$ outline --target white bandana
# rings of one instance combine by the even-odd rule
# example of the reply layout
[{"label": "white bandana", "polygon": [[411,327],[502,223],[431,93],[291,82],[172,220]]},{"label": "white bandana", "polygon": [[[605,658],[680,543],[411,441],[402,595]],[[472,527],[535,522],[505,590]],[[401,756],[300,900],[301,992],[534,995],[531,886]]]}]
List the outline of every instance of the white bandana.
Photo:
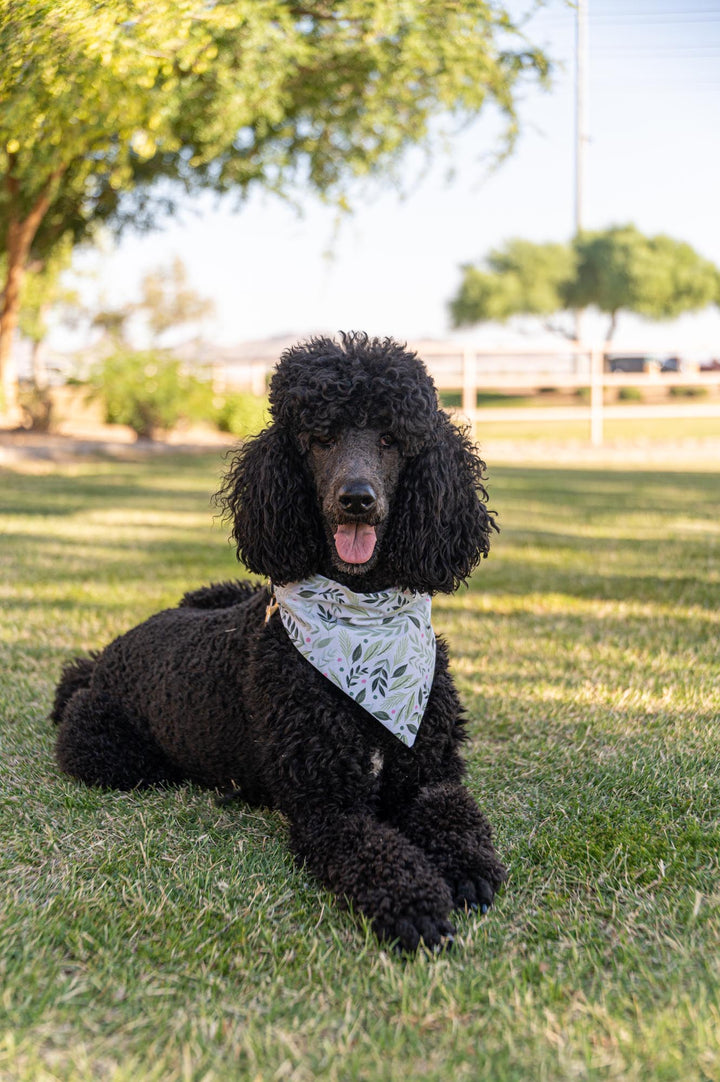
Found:
[{"label": "white bandana", "polygon": [[356,593],[320,574],[274,590],[283,625],[296,648],[322,674],[371,714],[409,748],[413,745],[426,707],[434,672],[436,644],[430,620],[431,600],[429,595],[391,589],[373,593]]}]

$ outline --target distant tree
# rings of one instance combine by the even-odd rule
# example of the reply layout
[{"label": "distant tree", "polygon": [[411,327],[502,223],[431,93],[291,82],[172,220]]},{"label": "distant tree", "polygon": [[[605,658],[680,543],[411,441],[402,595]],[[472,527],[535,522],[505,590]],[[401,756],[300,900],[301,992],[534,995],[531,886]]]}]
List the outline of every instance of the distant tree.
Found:
[{"label": "distant tree", "polygon": [[592,305],[611,316],[606,340],[611,339],[615,331],[619,312],[624,309],[652,319],[663,320],[672,319],[686,312],[697,311],[712,303],[719,303],[718,282],[719,268],[701,256],[688,244],[665,235],[645,236],[632,225],[614,227],[605,231],[584,233],[576,240],[577,272],[565,296],[570,308],[582,308]]},{"label": "distant tree", "polygon": [[103,297],[96,307],[84,306],[83,312],[91,328],[101,331],[100,347],[106,352],[132,352],[128,340],[128,326],[133,318],[139,314],[145,318],[153,340],[153,348],[159,348],[160,340],[165,333],[188,324],[196,323],[206,318],[215,308],[211,299],[203,297],[188,285],[187,272],[181,259],[177,256],[169,266],[159,266],[145,275],[141,282],[139,299],[117,306],[109,305]]},{"label": "distant tree", "polygon": [[[66,235],[57,244],[46,260],[34,260],[28,266],[21,293],[18,326],[21,333],[31,346],[31,362],[30,379],[23,389],[20,398],[23,424],[37,430],[47,431],[51,424],[52,400],[48,390],[48,376],[45,363],[44,344],[48,332],[50,312],[56,312],[66,319],[78,302],[77,292],[65,285],[64,276],[72,261],[72,239]],[[0,279],[5,269],[6,257],[0,253]]]},{"label": "distant tree", "polygon": [[463,277],[457,294],[449,304],[453,326],[458,327],[484,321],[504,321],[518,314],[548,317],[562,311],[566,305],[565,293],[576,272],[576,256],[571,246],[559,243],[538,244],[520,239],[508,241],[504,248],[492,250],[485,261],[486,270],[468,264],[462,267]]},{"label": "distant tree", "polygon": [[515,315],[544,316],[547,327],[570,334],[560,325],[547,319],[591,305],[610,316],[606,340],[611,341],[621,309],[654,319],[671,319],[685,312],[696,311],[712,303],[720,304],[720,269],[697,253],[690,245],[663,235],[646,237],[631,225],[583,233],[570,244],[537,244],[516,239],[489,254],[485,269],[464,265],[462,281],[456,296],[449,302],[452,322],[455,327],[493,320],[503,321]]},{"label": "distant tree", "polygon": [[132,303],[117,307],[107,306],[103,301],[98,309],[91,313],[90,322],[91,328],[100,330],[102,339],[116,351],[126,345],[126,329],[135,307]]},{"label": "distant tree", "polygon": [[31,265],[24,280],[21,298],[18,323],[20,332],[31,344],[31,376],[34,389],[39,392],[44,390],[48,381],[43,352],[43,348],[49,327],[50,311],[76,307],[78,303],[78,292],[65,284],[63,277],[72,262],[72,244],[70,236],[66,236],[55,247],[52,253],[44,262]]},{"label": "distant tree", "polygon": [[144,276],[141,287],[141,299],[135,307],[145,315],[156,344],[161,337],[168,331],[204,320],[214,311],[214,305],[211,299],[203,297],[188,285],[187,272],[183,262],[179,257],[175,258],[169,267],[159,267]]},{"label": "distant tree", "polygon": [[515,136],[515,84],[524,71],[543,78],[549,69],[544,55],[529,48],[517,25],[500,0],[306,0],[212,0],[119,0],[102,4],[88,0],[3,0],[0,10],[0,230],[7,248],[7,275],[0,321],[0,384],[11,407],[17,390],[10,352],[25,271],[32,258],[44,258],[68,230],[76,241],[87,236],[99,220],[119,229],[128,222],[150,229],[161,211],[171,210],[178,193],[207,187],[244,194],[255,184],[284,194],[300,185],[341,199],[349,178],[388,170],[410,144],[429,144],[433,118],[445,112],[467,120],[491,100],[506,114],[508,140]]}]

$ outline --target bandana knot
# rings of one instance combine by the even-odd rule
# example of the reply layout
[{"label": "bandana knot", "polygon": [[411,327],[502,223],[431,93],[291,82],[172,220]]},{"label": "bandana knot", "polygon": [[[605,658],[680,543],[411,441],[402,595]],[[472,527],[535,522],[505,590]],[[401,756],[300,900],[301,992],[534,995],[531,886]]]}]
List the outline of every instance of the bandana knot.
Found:
[{"label": "bandana knot", "polygon": [[274,589],[282,622],[294,646],[316,669],[374,717],[408,747],[413,745],[427,704],[434,671],[436,644],[431,622],[431,599],[429,595],[391,589],[372,593],[357,593],[321,575]]}]

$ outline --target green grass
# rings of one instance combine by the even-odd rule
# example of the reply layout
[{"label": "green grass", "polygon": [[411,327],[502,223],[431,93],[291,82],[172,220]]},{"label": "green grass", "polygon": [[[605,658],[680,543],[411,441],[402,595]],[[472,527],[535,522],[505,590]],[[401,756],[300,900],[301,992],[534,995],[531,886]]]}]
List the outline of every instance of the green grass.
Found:
[{"label": "green grass", "polygon": [[506,889],[485,919],[460,918],[457,948],[449,957],[404,960],[390,954],[289,860],[282,817],[237,806],[222,809],[200,788],[125,794],[89,791],[56,773],[47,714],[62,659],[103,643],[193,586],[236,574],[233,554],[208,507],[221,465],[216,456],[116,465],[92,462],[42,475],[0,472],[0,1080],[64,1080],[291,1080],[626,1080],[720,1080],[720,686],[720,486],[714,473],[511,467],[491,469],[491,498],[503,530],[468,590],[435,602],[435,625],[452,644],[454,670],[470,717],[469,784],[495,824],[498,847],[512,872]]},{"label": "green grass", "polygon": [[[689,418],[605,419],[603,424],[605,441],[608,446],[634,444],[657,445],[662,451],[670,441],[720,440],[720,419],[709,417]],[[478,421],[475,427],[475,434],[484,447],[492,440],[539,441],[550,441],[555,444],[571,443],[589,446],[590,434],[590,421],[549,421],[540,417],[527,421]]]},{"label": "green grass", "polygon": [[[525,395],[495,391],[486,392],[478,391],[476,395],[476,408],[494,407],[492,408],[506,407],[515,408],[536,406],[540,407],[547,404],[546,400],[543,395],[529,393]],[[442,406],[447,409],[460,409],[462,405],[462,391],[440,391],[439,398]]]}]

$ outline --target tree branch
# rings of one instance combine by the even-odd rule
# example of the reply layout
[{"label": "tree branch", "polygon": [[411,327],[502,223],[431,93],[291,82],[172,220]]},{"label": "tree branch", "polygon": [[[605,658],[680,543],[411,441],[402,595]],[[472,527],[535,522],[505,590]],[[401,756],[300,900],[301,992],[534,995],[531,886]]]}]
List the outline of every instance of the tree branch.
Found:
[{"label": "tree branch", "polygon": [[574,334],[569,330],[559,324],[551,322],[553,320],[547,320],[542,323],[544,328],[551,333],[560,335],[566,339],[572,341],[574,340]]}]

